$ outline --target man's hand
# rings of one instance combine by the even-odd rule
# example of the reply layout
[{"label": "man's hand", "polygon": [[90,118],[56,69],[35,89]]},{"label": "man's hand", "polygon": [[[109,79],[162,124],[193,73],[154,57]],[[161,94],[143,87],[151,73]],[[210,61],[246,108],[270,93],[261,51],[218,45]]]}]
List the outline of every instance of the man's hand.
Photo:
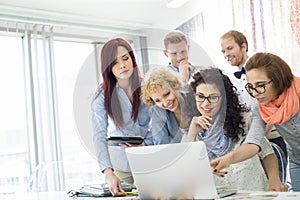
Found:
[{"label": "man's hand", "polygon": [[184,83],[187,83],[189,79],[189,75],[191,70],[192,70],[192,67],[190,63],[186,60],[182,60],[179,65],[178,68],[179,68],[179,72],[181,76]]}]

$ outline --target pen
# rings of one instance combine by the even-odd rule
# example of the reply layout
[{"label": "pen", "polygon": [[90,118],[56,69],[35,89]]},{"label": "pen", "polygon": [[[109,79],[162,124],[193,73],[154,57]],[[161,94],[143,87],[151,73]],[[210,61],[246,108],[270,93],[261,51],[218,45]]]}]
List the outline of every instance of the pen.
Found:
[{"label": "pen", "polygon": [[135,191],[131,191],[133,192],[122,192],[123,195],[128,195],[133,194],[131,195],[137,194],[139,193]]}]

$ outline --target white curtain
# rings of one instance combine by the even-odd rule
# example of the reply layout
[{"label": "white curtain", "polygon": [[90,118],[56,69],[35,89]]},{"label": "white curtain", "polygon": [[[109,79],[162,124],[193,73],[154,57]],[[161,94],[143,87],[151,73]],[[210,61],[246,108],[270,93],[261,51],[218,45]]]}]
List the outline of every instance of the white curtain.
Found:
[{"label": "white curtain", "polygon": [[229,66],[222,55],[219,40],[221,35],[230,30],[233,29],[243,32],[248,39],[249,51],[250,56],[254,53],[260,51],[272,52],[283,58],[290,66],[295,74],[300,76],[300,70],[299,66],[300,62],[300,47],[300,32],[296,30],[300,30],[299,10],[300,6],[299,0],[251,0],[247,1],[241,0],[214,0],[207,2],[207,5],[200,14],[196,16],[178,28],[180,30],[204,48],[211,57],[216,65],[222,68]]}]

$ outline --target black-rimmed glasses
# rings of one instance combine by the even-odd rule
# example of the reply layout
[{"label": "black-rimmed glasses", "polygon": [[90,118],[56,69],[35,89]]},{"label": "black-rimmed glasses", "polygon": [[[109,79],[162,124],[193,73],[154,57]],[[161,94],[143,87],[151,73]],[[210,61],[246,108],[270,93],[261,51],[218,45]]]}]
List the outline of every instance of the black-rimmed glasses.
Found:
[{"label": "black-rimmed glasses", "polygon": [[199,102],[203,102],[207,99],[209,103],[217,103],[219,100],[221,96],[220,94],[220,96],[216,95],[211,95],[207,97],[201,94],[195,94],[196,101]]},{"label": "black-rimmed glasses", "polygon": [[269,80],[271,81],[264,83],[260,83],[256,85],[258,86],[253,87],[253,85],[248,83],[248,84],[245,85],[245,87],[248,93],[252,96],[253,96],[253,90],[257,91],[256,92],[256,93],[261,94],[265,93],[265,87],[273,81],[274,80]]}]

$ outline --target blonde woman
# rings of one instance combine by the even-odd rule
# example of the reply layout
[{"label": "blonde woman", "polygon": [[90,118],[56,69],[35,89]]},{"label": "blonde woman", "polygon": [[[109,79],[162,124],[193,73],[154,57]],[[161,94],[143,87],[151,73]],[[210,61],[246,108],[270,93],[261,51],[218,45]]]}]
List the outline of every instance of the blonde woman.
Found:
[{"label": "blonde woman", "polygon": [[187,88],[183,89],[183,84],[179,75],[176,73],[164,67],[159,68],[153,68],[145,75],[145,80],[142,85],[142,99],[147,105],[152,106],[150,111],[151,119],[153,143],[156,145],[160,144],[175,143],[180,142],[183,134],[188,129],[189,123],[191,119],[194,115],[198,114],[195,104],[194,99],[192,92],[187,90]]}]

